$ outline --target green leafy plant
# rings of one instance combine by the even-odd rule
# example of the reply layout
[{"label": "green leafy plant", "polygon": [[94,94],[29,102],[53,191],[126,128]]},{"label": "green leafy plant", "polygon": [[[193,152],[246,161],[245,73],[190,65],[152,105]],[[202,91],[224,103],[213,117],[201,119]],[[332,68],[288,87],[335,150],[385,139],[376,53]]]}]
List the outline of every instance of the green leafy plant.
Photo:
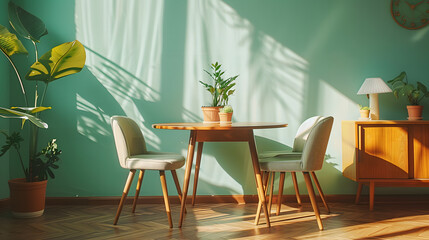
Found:
[{"label": "green leafy plant", "polygon": [[360,111],[361,110],[370,110],[370,107],[366,106],[363,106],[359,104]]},{"label": "green leafy plant", "polygon": [[[58,155],[62,153],[57,147],[55,138],[49,142],[48,146],[39,152],[37,151],[38,139],[38,128],[48,128],[48,124],[40,119],[41,112],[52,108],[43,106],[48,86],[52,82],[59,79],[81,71],[85,64],[85,50],[82,44],[77,40],[59,45],[44,53],[39,59],[37,45],[40,41],[40,38],[48,33],[43,21],[10,1],[8,5],[9,21],[16,33],[22,37],[31,41],[34,47],[35,62],[30,67],[24,78],[30,81],[35,81],[34,90],[33,100],[30,103],[28,94],[20,73],[13,60],[12,56],[19,54],[28,54],[27,50],[17,36],[9,31],[6,27],[0,25],[0,49],[11,65],[14,70],[23,96],[24,106],[5,108],[7,107],[0,107],[0,117],[9,118],[21,119],[23,128],[27,119],[31,122],[29,129],[30,133],[29,150],[29,160],[26,168],[19,153],[18,154],[27,181],[40,181],[54,176],[52,170],[59,167],[55,164],[59,159]],[[9,149],[13,148],[19,152],[22,138],[19,134],[13,133],[9,135],[3,131],[2,132],[6,137],[6,142],[2,147],[0,156],[4,155]],[[44,83],[44,88],[41,97],[39,95],[39,81]]]},{"label": "green leafy plant", "polygon": [[[37,153],[34,160],[33,168],[34,176],[37,176],[37,180],[41,180],[40,181],[48,179],[48,174],[50,178],[55,178],[55,176],[51,169],[57,169],[60,167],[55,163],[60,160],[59,155],[61,154],[61,150],[59,150],[56,141],[56,139],[52,139],[47,145],[41,152]],[[19,132],[14,132],[9,135],[4,131],[0,131],[6,138],[5,144],[1,147],[0,152],[0,157],[4,155],[8,150],[13,149],[17,152],[21,167],[26,176],[30,174],[29,173],[30,169],[25,167],[24,162],[22,156],[20,152],[20,143],[24,140],[21,136]]]},{"label": "green leafy plant", "polygon": [[393,79],[388,81],[388,83],[392,85],[394,97],[399,98],[399,96],[405,96],[409,99],[408,100],[411,105],[419,105],[421,101],[424,97],[429,97],[429,93],[426,86],[422,83],[421,82],[417,82],[417,87],[416,87],[408,82],[407,76],[406,72],[401,72],[398,76]]},{"label": "green leafy plant", "polygon": [[223,106],[227,105],[229,100],[229,96],[235,92],[235,89],[231,89],[235,86],[235,80],[237,79],[238,75],[224,79],[223,76],[225,72],[220,69],[222,65],[217,62],[212,64],[211,65],[212,73],[205,70],[204,71],[211,77],[213,81],[213,85],[208,84],[202,81],[199,81],[210,93],[212,97],[212,102],[211,106],[215,107],[218,106]]},{"label": "green leafy plant", "polygon": [[219,112],[226,113],[232,113],[233,111],[233,110],[232,106],[228,105],[226,106],[225,106],[219,110]]}]

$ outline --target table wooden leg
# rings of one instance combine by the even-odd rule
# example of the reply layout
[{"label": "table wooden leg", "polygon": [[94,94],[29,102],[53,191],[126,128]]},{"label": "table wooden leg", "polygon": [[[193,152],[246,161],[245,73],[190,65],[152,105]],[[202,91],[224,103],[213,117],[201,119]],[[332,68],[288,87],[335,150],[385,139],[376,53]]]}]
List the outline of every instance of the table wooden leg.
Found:
[{"label": "table wooden leg", "polygon": [[256,181],[256,185],[259,199],[259,201],[261,201],[264,212],[265,217],[268,227],[271,227],[268,210],[264,192],[261,174],[259,164],[256,146],[254,138],[253,132],[251,129],[248,134],[248,140],[250,152],[252,160],[253,168],[255,176]]},{"label": "table wooden leg", "polygon": [[374,181],[370,181],[369,188],[369,207],[370,211],[372,211],[374,207],[374,197],[375,187],[375,183]]},{"label": "table wooden leg", "polygon": [[197,152],[195,169],[194,178],[194,182],[192,200],[192,206],[194,206],[196,198],[196,193],[198,181],[200,167],[201,161],[202,152],[203,146],[203,142],[198,142]]},{"label": "table wooden leg", "polygon": [[359,202],[360,196],[362,191],[363,183],[359,182],[358,184],[358,188],[356,193],[355,204],[358,204]]},{"label": "table wooden leg", "polygon": [[180,214],[179,223],[178,227],[181,228],[184,217],[186,202],[188,189],[193,160],[193,158],[195,146],[197,132],[193,129],[190,134],[189,142],[188,147],[186,163],[185,176],[184,174],[183,190],[182,194],[181,209]]}]

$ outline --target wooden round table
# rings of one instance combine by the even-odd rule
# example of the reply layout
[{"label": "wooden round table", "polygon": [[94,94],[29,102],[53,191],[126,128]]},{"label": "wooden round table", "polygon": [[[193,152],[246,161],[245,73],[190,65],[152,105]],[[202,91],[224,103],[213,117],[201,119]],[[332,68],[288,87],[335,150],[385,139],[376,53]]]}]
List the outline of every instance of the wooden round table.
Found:
[{"label": "wooden round table", "polygon": [[195,200],[196,186],[198,179],[198,175],[202,152],[203,144],[205,142],[248,142],[254,171],[258,196],[263,208],[268,228],[270,225],[269,215],[265,199],[265,193],[263,187],[261,174],[259,166],[258,156],[253,131],[255,129],[263,129],[287,127],[287,124],[283,123],[257,122],[236,122],[227,124],[215,123],[204,123],[199,122],[195,123],[165,123],[153,124],[152,127],[156,129],[181,130],[190,130],[190,135],[187,154],[186,165],[181,203],[181,207],[179,223],[179,229],[183,223],[187,194],[189,185],[191,170],[193,162],[195,143],[198,142],[197,157],[196,161],[194,185],[193,199],[192,203],[194,204]]}]

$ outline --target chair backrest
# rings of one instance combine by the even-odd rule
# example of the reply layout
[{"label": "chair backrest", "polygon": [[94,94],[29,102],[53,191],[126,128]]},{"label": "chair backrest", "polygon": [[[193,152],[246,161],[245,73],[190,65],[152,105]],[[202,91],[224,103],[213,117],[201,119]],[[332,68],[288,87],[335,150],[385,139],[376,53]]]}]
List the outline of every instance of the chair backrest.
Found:
[{"label": "chair backrest", "polygon": [[299,127],[294,140],[293,148],[292,152],[303,152],[304,146],[308,138],[309,134],[311,130],[322,117],[320,116],[314,116],[304,121]]},{"label": "chair backrest", "polygon": [[127,117],[121,116],[111,116],[111,125],[115,142],[118,157],[121,167],[126,168],[126,159],[131,156],[142,154],[147,152],[145,140],[143,135],[141,131],[136,122],[131,119]]},{"label": "chair backrest", "polygon": [[304,146],[302,157],[302,167],[304,171],[314,171],[319,170],[322,168],[327,147],[334,119],[330,116],[331,117],[320,117],[315,124],[311,129],[308,135],[307,140]]}]

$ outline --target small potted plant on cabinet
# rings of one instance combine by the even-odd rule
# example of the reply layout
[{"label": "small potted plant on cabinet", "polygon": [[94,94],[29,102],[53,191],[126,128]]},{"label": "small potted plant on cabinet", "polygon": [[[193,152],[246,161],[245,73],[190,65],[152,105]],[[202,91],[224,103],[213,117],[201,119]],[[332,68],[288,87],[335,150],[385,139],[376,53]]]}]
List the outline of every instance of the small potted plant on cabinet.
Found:
[{"label": "small potted plant on cabinet", "polygon": [[387,82],[392,85],[393,94],[397,99],[400,96],[406,96],[410,104],[411,105],[407,105],[408,115],[409,115],[408,120],[421,120],[422,116],[423,106],[419,104],[424,97],[429,97],[429,93],[426,86],[422,82],[417,82],[417,87],[416,87],[408,82],[407,76],[406,72],[401,72],[398,76],[393,79]]},{"label": "small potted plant on cabinet", "polygon": [[[0,157],[10,149],[14,149],[18,152],[18,156],[25,178],[13,179],[9,180],[10,198],[12,213],[18,217],[34,217],[42,215],[44,210],[46,185],[48,177],[55,178],[52,170],[58,168],[57,162],[61,153],[57,146],[56,139],[51,140],[46,147],[38,152],[38,128],[48,128],[47,124],[40,119],[41,112],[52,108],[43,106],[48,85],[52,82],[64,77],[81,71],[85,64],[85,50],[82,44],[77,40],[54,47],[39,58],[37,48],[37,44],[42,36],[47,34],[45,24],[38,18],[13,3],[9,2],[8,8],[9,16],[9,21],[14,30],[21,36],[31,41],[34,45],[35,61],[25,76],[27,80],[34,81],[33,87],[34,93],[32,97],[34,101],[30,102],[28,97],[29,93],[13,60],[12,55],[19,54],[28,54],[28,52],[16,35],[9,32],[7,28],[0,25],[0,51],[7,59],[14,70],[22,93],[24,106],[18,107],[0,107],[0,117],[21,119],[23,128],[25,122],[29,119],[29,153],[27,165],[23,160],[20,153],[20,143],[24,139],[16,132],[9,134],[4,131],[0,132],[6,136],[6,141],[0,151]],[[45,87],[40,98],[39,91],[42,87],[40,82],[44,83]]]},{"label": "small potted plant on cabinet", "polygon": [[220,109],[219,114],[220,122],[223,123],[231,123],[233,112],[233,108],[229,105],[227,105]]},{"label": "small potted plant on cabinet", "polygon": [[213,85],[208,84],[202,81],[199,81],[206,89],[212,96],[212,102],[210,106],[204,106],[202,107],[204,122],[208,123],[215,122],[219,122],[219,109],[227,105],[229,100],[229,96],[233,94],[236,90],[232,88],[235,86],[235,80],[237,79],[238,75],[224,79],[223,76],[225,72],[220,69],[222,65],[217,62],[212,64],[211,65],[212,73],[205,70],[204,71],[211,77],[213,81]]},{"label": "small potted plant on cabinet", "polygon": [[371,107],[365,106],[363,106],[359,104],[360,112],[360,120],[369,120],[370,108]]}]

